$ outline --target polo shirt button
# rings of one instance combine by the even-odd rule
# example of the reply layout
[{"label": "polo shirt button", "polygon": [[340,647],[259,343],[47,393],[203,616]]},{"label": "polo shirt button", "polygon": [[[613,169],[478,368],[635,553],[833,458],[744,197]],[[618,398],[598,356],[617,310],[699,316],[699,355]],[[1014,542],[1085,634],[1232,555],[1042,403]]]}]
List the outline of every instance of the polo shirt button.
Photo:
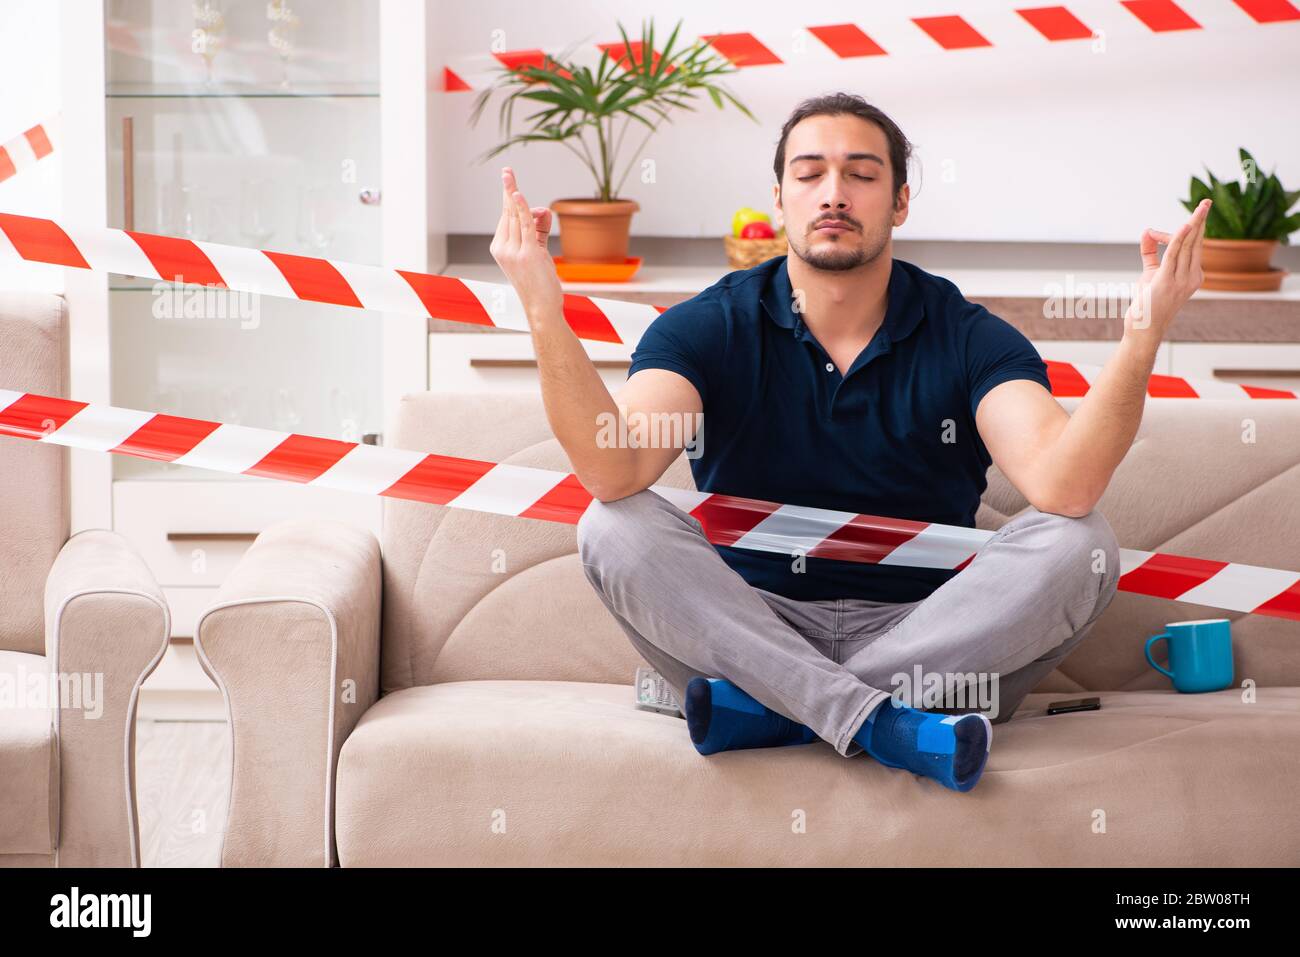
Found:
[{"label": "polo shirt button", "polygon": [[833,363],[828,362],[825,367],[828,372],[834,371],[834,367]]}]

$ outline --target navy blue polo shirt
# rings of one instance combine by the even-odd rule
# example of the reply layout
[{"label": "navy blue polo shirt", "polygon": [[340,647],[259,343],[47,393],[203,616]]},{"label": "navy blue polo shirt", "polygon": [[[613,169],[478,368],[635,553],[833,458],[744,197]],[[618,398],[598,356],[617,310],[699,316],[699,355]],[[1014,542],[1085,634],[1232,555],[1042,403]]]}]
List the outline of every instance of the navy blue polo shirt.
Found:
[{"label": "navy blue polo shirt", "polygon": [[[679,373],[694,384],[703,401],[701,454],[689,460],[698,490],[799,505],[972,527],[991,461],[973,419],[979,400],[994,386],[1010,379],[1030,379],[1051,390],[1046,366],[1030,341],[1015,327],[964,297],[953,283],[898,259],[892,260],[886,318],[844,376],[795,310],[785,255],[746,270],[733,271],[691,299],[668,308],[652,322],[632,354],[629,376],[644,368],[662,368]],[[923,599],[957,572],[772,553],[715,545],[722,558],[751,585],[798,600],[853,598],[902,603]]]}]

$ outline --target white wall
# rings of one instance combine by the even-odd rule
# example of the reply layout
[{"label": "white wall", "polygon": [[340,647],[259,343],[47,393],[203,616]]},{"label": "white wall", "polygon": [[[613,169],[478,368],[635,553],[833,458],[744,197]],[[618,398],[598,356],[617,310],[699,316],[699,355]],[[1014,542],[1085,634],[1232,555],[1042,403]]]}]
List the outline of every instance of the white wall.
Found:
[{"label": "white wall", "polygon": [[[1187,215],[1180,204],[1192,173],[1204,177],[1203,162],[1223,178],[1233,175],[1240,144],[1292,189],[1300,188],[1300,132],[1294,99],[1300,88],[1300,21],[1259,25],[1229,0],[1176,0],[1205,29],[1154,34],[1115,0],[1071,0],[1065,5],[1105,40],[1101,50],[1091,40],[1048,42],[1015,12],[1012,0],[864,3],[852,0],[778,5],[670,0],[565,0],[560,4],[482,0],[436,6],[453,69],[460,54],[489,51],[495,37],[508,49],[557,49],[585,37],[594,43],[618,41],[617,21],[636,39],[642,18],[654,14],[657,36],[684,16],[683,34],[752,31],[776,50],[786,64],[745,68],[725,81],[761,121],[757,125],[731,108],[720,113],[705,96],[696,113],[679,113],[674,126],[661,128],[643,155],[657,161],[657,183],[644,185],[631,175],[624,193],[642,203],[632,227],[640,235],[714,236],[727,229],[733,209],[746,205],[770,209],[773,152],[781,124],[800,99],[840,89],[860,94],[889,113],[915,143],[920,169],[911,171],[913,213],[896,238],[1135,243],[1145,225],[1171,229]],[[448,223],[453,232],[492,233],[498,212],[499,166],[514,165],[530,204],[591,193],[590,176],[570,151],[552,143],[518,147],[480,166],[472,160],[505,137],[497,137],[497,94],[475,130],[467,125],[475,93],[445,94]],[[839,60],[813,38],[799,53],[796,38],[802,27],[853,22],[889,51],[887,56]],[[959,13],[995,44],[993,48],[943,51],[907,18]]]},{"label": "white wall", "polygon": [[[5,0],[0,5],[0,142],[8,141],[38,123],[44,123],[58,113],[61,103],[59,4],[44,0]],[[61,157],[56,140],[54,153],[0,183],[0,211],[53,218],[61,214]],[[59,267],[0,259],[0,289],[33,289],[59,292],[63,290],[63,270]]]}]

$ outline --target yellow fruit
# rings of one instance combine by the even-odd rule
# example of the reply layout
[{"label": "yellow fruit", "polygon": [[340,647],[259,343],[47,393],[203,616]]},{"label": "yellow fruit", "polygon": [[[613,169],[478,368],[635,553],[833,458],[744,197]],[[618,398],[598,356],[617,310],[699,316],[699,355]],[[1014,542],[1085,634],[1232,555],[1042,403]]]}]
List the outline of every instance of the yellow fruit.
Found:
[{"label": "yellow fruit", "polygon": [[733,216],[732,227],[734,236],[739,238],[745,225],[751,222],[760,221],[770,223],[770,217],[759,210],[749,207],[741,207]]}]

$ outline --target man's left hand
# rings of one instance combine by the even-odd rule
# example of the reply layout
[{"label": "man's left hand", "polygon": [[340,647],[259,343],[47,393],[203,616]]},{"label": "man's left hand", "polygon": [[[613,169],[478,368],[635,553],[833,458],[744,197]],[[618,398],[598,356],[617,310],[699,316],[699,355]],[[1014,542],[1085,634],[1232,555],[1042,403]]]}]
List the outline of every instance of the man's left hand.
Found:
[{"label": "man's left hand", "polygon": [[[1212,201],[1205,198],[1174,235],[1147,228],[1141,238],[1140,247],[1143,269],[1138,286],[1138,294],[1132,299],[1124,318],[1124,337],[1139,336],[1154,349],[1162,341],[1170,323],[1203,281],[1201,262],[1205,223]],[[1167,246],[1163,259],[1158,254],[1159,243]]]}]

